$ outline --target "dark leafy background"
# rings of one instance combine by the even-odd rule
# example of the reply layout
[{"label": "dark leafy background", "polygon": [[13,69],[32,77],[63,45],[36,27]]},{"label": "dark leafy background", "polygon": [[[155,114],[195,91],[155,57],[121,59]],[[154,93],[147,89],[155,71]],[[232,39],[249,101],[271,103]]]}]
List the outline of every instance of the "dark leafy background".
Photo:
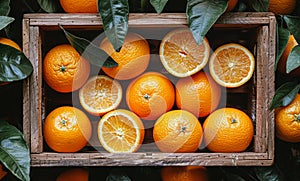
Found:
[{"label": "dark leafy background", "polygon": [[[118,49],[122,46],[127,30],[128,12],[149,12],[153,13],[176,12],[187,13],[188,19],[190,23],[190,28],[199,44],[212,25],[224,11],[226,7],[226,0],[182,0],[178,1],[174,0],[124,0],[120,1],[112,0],[107,0],[111,3],[99,3],[99,7],[106,7],[100,14],[104,21],[108,36],[116,49]],[[299,143],[287,143],[276,139],[275,150],[276,152],[274,165],[270,167],[207,167],[212,180],[234,181],[239,180],[279,180],[298,181],[300,177],[300,148]],[[63,12],[59,4],[59,0],[0,0],[0,36],[7,36],[22,45],[22,18],[24,13],[59,12]],[[112,167],[94,168],[89,168],[91,180],[160,180],[160,167],[126,167],[118,168]],[[6,86],[0,88],[0,117],[22,130],[22,83],[17,81]],[[294,13],[290,15],[280,15],[276,16],[278,24],[277,29],[277,62],[286,45],[289,34],[294,34],[299,43],[300,41],[300,1],[297,1],[297,7]],[[276,95],[273,100],[271,108],[283,106],[293,100],[294,96],[299,90],[299,80],[296,78],[287,78],[276,73]],[[255,11],[262,12],[267,10],[269,0],[240,0],[234,11]],[[31,173],[33,180],[42,180],[54,178],[67,168],[34,168]],[[81,42],[70,34],[71,44],[73,43],[81,48],[87,45],[86,41]],[[299,54],[299,48],[295,48],[294,54],[289,61],[292,62]],[[10,173],[4,180],[14,181],[18,179]],[[205,8],[201,11],[197,8],[200,3]],[[111,6],[117,3],[121,9],[116,9]],[[116,15],[114,11],[121,11],[121,16]],[[298,64],[291,65],[292,68],[298,67]],[[68,31],[65,36],[68,37]]]}]

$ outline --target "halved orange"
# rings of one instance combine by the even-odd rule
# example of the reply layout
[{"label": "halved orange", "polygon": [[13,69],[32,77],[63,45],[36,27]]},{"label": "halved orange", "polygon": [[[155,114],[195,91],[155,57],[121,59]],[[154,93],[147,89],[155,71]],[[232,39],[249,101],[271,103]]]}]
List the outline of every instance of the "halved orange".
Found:
[{"label": "halved orange", "polygon": [[112,110],[116,109],[119,105],[122,99],[122,88],[119,82],[105,75],[99,75],[91,78],[85,84],[80,90],[79,93],[79,99],[82,106],[86,111],[95,116],[100,115],[100,116]]},{"label": "halved orange", "polygon": [[187,27],[183,29],[176,29],[168,33],[163,39],[161,43],[159,52],[161,61],[166,70],[171,74],[177,77],[186,77],[191,75],[201,70],[207,63],[209,58],[210,52],[210,46],[208,41],[205,37],[201,45],[198,45],[194,39],[191,32]]},{"label": "halved orange", "polygon": [[248,49],[243,46],[239,44],[233,43],[229,43],[218,47],[210,57],[209,66],[210,73],[213,78],[216,82],[222,86],[232,88],[238,87],[244,84],[252,77],[255,67],[255,60],[253,55]]},{"label": "halved orange", "polygon": [[143,141],[144,137],[144,127],[142,122],[140,118],[134,113],[130,111],[123,109],[118,109],[105,114],[99,122],[98,127],[98,137],[100,142],[104,149],[111,153],[131,153],[137,151],[141,145]]}]

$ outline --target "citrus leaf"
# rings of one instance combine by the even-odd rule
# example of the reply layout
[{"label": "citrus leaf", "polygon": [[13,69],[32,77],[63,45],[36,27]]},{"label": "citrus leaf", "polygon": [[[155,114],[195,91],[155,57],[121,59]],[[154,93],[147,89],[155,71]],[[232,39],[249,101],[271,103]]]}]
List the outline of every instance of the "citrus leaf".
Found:
[{"label": "citrus leaf", "polygon": [[296,96],[300,88],[300,84],[298,84],[294,82],[286,82],[277,89],[273,98],[271,104],[270,108],[271,110],[278,107],[286,106],[292,102]]},{"label": "citrus leaf", "polygon": [[120,173],[114,172],[116,173],[111,173],[106,177],[106,181],[131,181],[131,179],[124,173]]},{"label": "citrus leaf", "polygon": [[300,65],[300,45],[298,45],[294,47],[290,53],[288,57],[288,59],[286,65],[286,73],[290,73],[293,70],[299,67]]},{"label": "citrus leaf", "polygon": [[120,51],[121,48],[124,42],[128,29],[128,21],[129,9],[128,0],[100,0],[102,1],[98,1],[98,5],[99,13],[102,19],[103,24],[106,36],[107,36],[116,51]]},{"label": "citrus leaf", "polygon": [[253,0],[249,1],[250,5],[255,11],[260,12],[267,12],[269,7],[269,0]]},{"label": "citrus leaf", "polygon": [[1,30],[11,23],[12,22],[14,21],[14,18],[6,16],[0,16],[0,30]]},{"label": "citrus leaf", "polygon": [[280,58],[285,49],[289,39],[290,33],[287,29],[280,27],[277,26],[277,41],[276,46],[277,44],[276,50],[277,48],[276,55],[276,59],[275,66],[277,69],[277,65]]},{"label": "citrus leaf", "polygon": [[0,160],[7,169],[14,175],[18,178],[23,181],[28,181],[31,179],[29,178],[30,172],[30,156],[29,149],[26,143],[22,134],[18,129],[11,125],[3,121],[0,121]]},{"label": "citrus leaf", "polygon": [[300,17],[296,16],[284,15],[286,16],[283,16],[285,22],[286,22],[288,29],[289,30],[291,34],[293,34],[297,42],[300,42]]},{"label": "citrus leaf", "polygon": [[59,0],[37,0],[37,1],[40,6],[45,12],[52,13],[59,12],[63,12],[62,8],[60,4]]},{"label": "citrus leaf", "polygon": [[27,78],[32,72],[33,68],[31,63],[25,55],[20,51],[7,45],[1,44],[0,45],[0,81],[4,82],[8,82],[20,80]]},{"label": "citrus leaf", "polygon": [[63,31],[70,44],[80,53],[82,57],[83,57],[87,60],[92,64],[96,66],[105,67],[114,67],[118,65],[118,63],[116,62],[104,51],[89,41],[85,39],[74,35],[65,30],[60,24],[59,26]]},{"label": "citrus leaf", "polygon": [[260,180],[276,181],[283,180],[283,179],[279,172],[276,168],[275,166],[271,166],[269,167],[254,167],[254,172],[255,170],[256,175],[259,179]]},{"label": "citrus leaf", "polygon": [[162,12],[165,6],[168,1],[169,0],[150,0],[151,5],[155,8],[156,12],[159,14]]},{"label": "citrus leaf", "polygon": [[187,10],[186,10],[188,21],[189,27],[192,33],[194,38],[199,45],[201,44],[206,34],[212,26],[217,20],[225,11],[226,10],[228,1],[226,0],[213,0],[215,1],[207,0],[188,0],[187,3]]},{"label": "citrus leaf", "polygon": [[10,5],[9,7],[10,3],[10,0],[1,0],[0,3],[0,16],[7,16],[9,14],[10,10]]}]

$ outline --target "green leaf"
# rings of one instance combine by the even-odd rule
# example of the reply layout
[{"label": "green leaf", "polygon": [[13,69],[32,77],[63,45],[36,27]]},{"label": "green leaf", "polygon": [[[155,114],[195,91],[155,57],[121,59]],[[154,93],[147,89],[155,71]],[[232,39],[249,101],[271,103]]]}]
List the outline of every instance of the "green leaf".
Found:
[{"label": "green leaf", "polygon": [[290,33],[287,29],[283,28],[278,26],[278,23],[277,25],[277,42],[276,46],[277,44],[276,59],[275,66],[277,69],[277,65],[281,56],[285,49],[289,39]]},{"label": "green leaf", "polygon": [[9,14],[10,10],[10,0],[1,0],[0,3],[0,16],[7,16]]},{"label": "green leaf", "polygon": [[23,181],[28,181],[31,179],[29,178],[30,172],[30,155],[28,147],[24,139],[22,134],[18,129],[11,125],[3,121],[0,121],[0,160],[7,169],[18,178]]},{"label": "green leaf", "polygon": [[59,0],[37,0],[37,1],[40,6],[45,12],[52,13],[59,12],[63,12],[62,8],[60,4]]},{"label": "green leaf", "polygon": [[128,21],[129,9],[128,0],[100,0],[102,1],[98,1],[98,5],[99,13],[101,16],[105,32],[106,35],[112,44],[115,50],[118,51],[120,50],[124,42],[128,29]]},{"label": "green leaf", "polygon": [[118,63],[113,60],[107,53],[89,41],[83,38],[75,36],[67,31],[60,25],[59,26],[63,31],[70,44],[87,60],[92,64],[96,66],[111,67],[119,66],[118,65]]},{"label": "green leaf", "polygon": [[1,30],[11,23],[12,22],[14,21],[14,18],[5,16],[0,16],[0,30]]},{"label": "green leaf", "polygon": [[300,42],[300,17],[296,16],[284,15],[286,16],[283,16],[284,19],[287,25],[288,29],[295,38],[297,42]]},{"label": "green leaf", "polygon": [[127,175],[125,171],[127,169],[123,168],[125,169],[121,169],[117,168],[119,169],[113,169],[106,178],[106,181],[131,181],[131,180]]},{"label": "green leaf", "polygon": [[249,1],[250,5],[255,11],[260,12],[267,12],[269,7],[269,0],[253,0]]},{"label": "green leaf", "polygon": [[168,1],[169,0],[150,0],[151,5],[155,8],[156,12],[159,14],[162,12],[165,6]]},{"label": "green leaf", "polygon": [[32,72],[33,68],[31,63],[25,55],[20,51],[7,45],[1,44],[0,45],[0,81],[4,82],[8,82],[20,80],[27,78]]},{"label": "green leaf", "polygon": [[227,7],[227,0],[213,0],[215,1],[207,0],[188,0],[187,5],[187,15],[189,27],[192,33],[194,38],[199,45],[201,44],[206,34],[212,26],[217,20],[225,11]]},{"label": "green leaf", "polygon": [[293,70],[299,67],[300,65],[300,45],[298,45],[294,47],[290,53],[288,57],[288,59],[286,65],[286,73],[290,73]]},{"label": "green leaf", "polygon": [[272,109],[283,106],[286,106],[292,102],[297,94],[300,88],[300,84],[298,84],[294,82],[286,82],[277,89],[271,103],[270,109],[272,110]]},{"label": "green leaf", "polygon": [[260,180],[276,181],[283,180],[282,176],[279,173],[275,166],[270,166],[272,167],[254,167],[254,172],[255,170],[256,175],[259,179]]}]

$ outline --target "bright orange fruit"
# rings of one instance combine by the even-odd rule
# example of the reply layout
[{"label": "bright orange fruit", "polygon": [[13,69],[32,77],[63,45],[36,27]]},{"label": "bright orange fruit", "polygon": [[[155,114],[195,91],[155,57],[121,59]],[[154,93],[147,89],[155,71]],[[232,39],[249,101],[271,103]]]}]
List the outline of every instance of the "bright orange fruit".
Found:
[{"label": "bright orange fruit", "polygon": [[291,14],[294,10],[296,6],[296,0],[270,0],[269,3],[269,12],[274,12],[272,13],[284,15]]},{"label": "bright orange fruit", "polygon": [[208,172],[206,168],[202,166],[174,166],[171,167],[163,167],[161,170],[161,176],[163,181],[208,181]]},{"label": "bright orange fruit", "polygon": [[90,72],[90,66],[89,62],[82,58],[78,52],[70,45],[66,44],[62,44],[55,47],[50,50],[46,55],[43,62],[43,76],[46,83],[53,89],[59,92],[64,93],[72,92],[79,89],[86,81],[88,79]]},{"label": "bright orange fruit", "polygon": [[70,13],[97,13],[98,11],[98,0],[59,0],[61,5],[65,12]]},{"label": "bright orange fruit", "polygon": [[57,152],[76,152],[82,149],[87,143],[91,136],[92,129],[90,121],[86,114],[77,108],[68,106],[63,106],[55,109],[49,113],[45,120],[43,128],[43,135],[46,142],[48,146],[52,149]]},{"label": "bright orange fruit", "polygon": [[130,111],[123,109],[118,109],[113,111],[109,112],[103,116],[99,122],[98,127],[98,137],[101,144],[108,152],[115,153],[129,153],[136,152],[139,148],[143,142],[145,133],[143,124],[141,120],[137,115]]},{"label": "bright orange fruit", "polygon": [[71,168],[73,169],[69,169],[63,172],[57,177],[56,181],[88,181],[89,179],[89,173],[86,169],[80,168]]},{"label": "bright orange fruit", "polygon": [[204,139],[208,149],[214,152],[241,152],[245,150],[249,146],[254,135],[254,129],[253,124],[250,118],[247,114],[242,111],[235,108],[222,108],[215,111],[208,116],[205,121],[203,125],[204,133]]},{"label": "bright orange fruit", "polygon": [[187,111],[183,110],[173,110],[164,114],[160,117],[158,119],[155,123],[153,131],[153,137],[156,144],[160,151],[165,152],[173,153],[174,152],[183,152],[181,153],[195,152],[199,147],[202,141],[202,127],[197,118],[191,113]]},{"label": "bright orange fruit", "polygon": [[21,49],[19,45],[13,41],[7,38],[0,37],[0,43],[3,44],[8,45],[20,51],[21,51]]},{"label": "bright orange fruit", "polygon": [[229,12],[233,10],[237,4],[238,2],[238,0],[228,0],[228,5],[226,11],[227,12]]},{"label": "bright orange fruit", "polygon": [[141,118],[147,120],[155,120],[164,113],[172,109],[175,99],[175,93],[173,85],[168,79],[168,78],[161,74],[156,72],[148,72],[143,74],[131,82],[127,89],[126,94],[126,101],[129,108]]},{"label": "bright orange fruit", "polygon": [[166,70],[171,74],[177,77],[186,77],[196,73],[202,69],[207,63],[209,58],[210,52],[210,48],[208,40],[205,37],[200,47],[193,38],[192,34],[188,28],[184,29],[176,29],[170,32],[165,36],[161,42],[160,47],[159,53],[161,61]]}]

